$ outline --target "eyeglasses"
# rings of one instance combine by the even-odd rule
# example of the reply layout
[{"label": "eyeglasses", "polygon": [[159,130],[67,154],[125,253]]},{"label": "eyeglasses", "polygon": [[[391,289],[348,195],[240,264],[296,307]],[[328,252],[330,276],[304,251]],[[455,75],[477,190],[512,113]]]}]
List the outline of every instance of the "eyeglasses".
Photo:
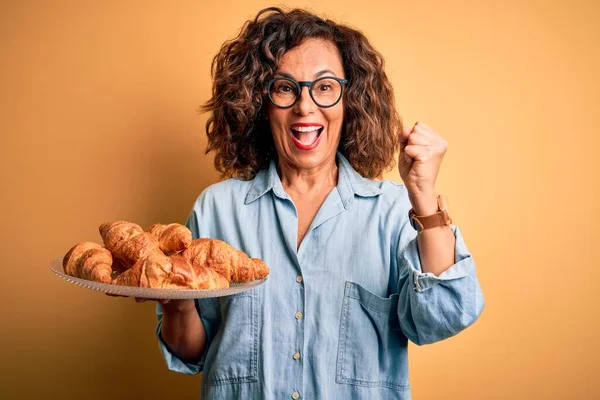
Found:
[{"label": "eyeglasses", "polygon": [[323,77],[311,82],[309,81],[296,81],[290,78],[285,78],[275,78],[270,81],[268,85],[268,93],[270,101],[277,107],[286,109],[292,107],[299,101],[302,89],[305,86],[309,88],[309,93],[312,99],[319,107],[324,108],[332,107],[338,103],[342,97],[345,85],[350,81],[334,77]]}]

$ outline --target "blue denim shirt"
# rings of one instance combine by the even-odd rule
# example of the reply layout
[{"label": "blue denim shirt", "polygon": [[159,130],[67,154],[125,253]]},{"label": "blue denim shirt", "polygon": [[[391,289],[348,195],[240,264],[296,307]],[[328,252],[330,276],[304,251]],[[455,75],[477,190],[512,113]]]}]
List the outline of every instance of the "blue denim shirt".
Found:
[{"label": "blue denim shirt", "polygon": [[195,236],[221,239],[251,256],[263,259],[270,268],[270,275],[264,284],[254,289],[228,297],[196,300],[196,305],[207,334],[207,347],[198,364],[184,363],[169,351],[160,337],[161,306],[157,306],[159,346],[169,369],[186,374],[202,373],[201,399],[370,399],[411,399],[407,359],[408,339],[420,346],[449,338],[472,324],[483,311],[484,301],[476,275],[474,262],[457,227],[452,227],[456,237],[455,264],[439,276],[421,272],[416,233],[407,220],[410,204],[405,186],[389,181],[375,181],[362,178],[342,155],[337,154],[339,175],[337,187],[331,191],[313,221],[301,245],[297,250],[297,211],[289,195],[285,193],[274,162],[250,181],[231,179],[209,186],[198,198],[186,223]]}]

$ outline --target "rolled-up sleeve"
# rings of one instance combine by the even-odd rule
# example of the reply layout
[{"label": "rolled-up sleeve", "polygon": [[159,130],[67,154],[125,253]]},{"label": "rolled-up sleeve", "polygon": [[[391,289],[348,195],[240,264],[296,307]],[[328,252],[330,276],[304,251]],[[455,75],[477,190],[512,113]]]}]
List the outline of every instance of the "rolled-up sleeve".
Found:
[{"label": "rolled-up sleeve", "polygon": [[[158,341],[159,349],[168,369],[175,372],[190,375],[198,374],[203,370],[204,362],[209,345],[207,345],[203,354],[198,362],[193,364],[184,362],[180,359],[171,351],[162,338],[161,332],[162,322],[162,308],[159,302],[156,307],[157,325],[156,330],[156,334]],[[196,308],[198,311],[198,303],[196,300]]]},{"label": "rolled-up sleeve", "polygon": [[161,335],[162,319],[162,306],[157,302],[156,311],[157,322],[156,329],[156,336],[158,341],[159,349],[168,369],[172,371],[184,374],[191,375],[197,374],[203,371],[205,360],[211,344],[220,324],[218,316],[218,306],[219,302],[217,298],[208,298],[204,299],[195,299],[196,310],[199,315],[205,331],[206,337],[206,345],[203,353],[197,363],[187,363],[178,358],[165,343]]},{"label": "rolled-up sleeve", "polygon": [[438,276],[431,273],[422,273],[416,233],[411,234],[409,229],[403,229],[401,238],[409,237],[409,241],[401,240],[398,251],[399,283],[399,292],[398,315],[403,333],[413,342],[419,345],[428,344],[443,340],[455,335],[470,326],[478,319],[484,308],[485,302],[476,273],[475,263],[465,244],[462,236],[458,227],[453,225],[452,229],[456,239],[455,250],[455,263],[449,268]]}]

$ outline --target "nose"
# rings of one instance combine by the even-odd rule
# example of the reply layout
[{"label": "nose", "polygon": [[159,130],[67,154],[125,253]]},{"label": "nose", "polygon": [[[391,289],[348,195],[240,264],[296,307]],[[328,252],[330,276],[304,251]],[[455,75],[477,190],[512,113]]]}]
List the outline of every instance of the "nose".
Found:
[{"label": "nose", "polygon": [[294,112],[303,116],[308,115],[314,111],[318,107],[311,97],[309,91],[309,87],[301,87],[300,97],[298,101],[294,107]]}]

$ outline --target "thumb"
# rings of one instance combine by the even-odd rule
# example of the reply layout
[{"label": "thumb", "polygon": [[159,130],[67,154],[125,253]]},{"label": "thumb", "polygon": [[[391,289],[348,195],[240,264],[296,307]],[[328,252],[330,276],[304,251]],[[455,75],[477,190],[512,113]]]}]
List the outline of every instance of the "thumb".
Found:
[{"label": "thumb", "polygon": [[411,129],[405,126],[403,126],[400,134],[399,137],[400,151],[403,152],[405,147],[408,143],[409,137],[411,133]]},{"label": "thumb", "polygon": [[412,159],[406,154],[405,150],[408,144],[409,138],[412,130],[406,126],[403,126],[399,138],[399,163],[405,167],[409,167],[412,163]]}]

